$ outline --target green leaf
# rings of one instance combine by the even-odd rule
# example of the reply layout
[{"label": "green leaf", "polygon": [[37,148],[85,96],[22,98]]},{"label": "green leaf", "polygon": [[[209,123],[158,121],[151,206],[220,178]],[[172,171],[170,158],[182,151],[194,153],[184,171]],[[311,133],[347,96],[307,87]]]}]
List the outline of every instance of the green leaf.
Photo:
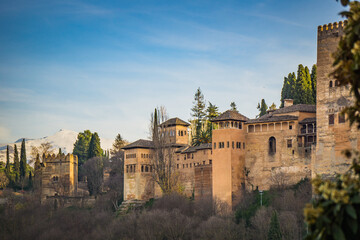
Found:
[{"label": "green leaf", "polygon": [[357,219],[357,216],[355,208],[351,205],[347,205],[345,209],[348,215],[354,219]]},{"label": "green leaf", "polygon": [[357,196],[352,197],[351,201],[352,203],[359,204],[360,202],[360,196],[359,195],[355,195]]},{"label": "green leaf", "polygon": [[334,224],[332,228],[333,230],[333,236],[335,240],[344,240],[346,239],[344,234],[342,230],[338,225]]},{"label": "green leaf", "polygon": [[347,218],[347,224],[355,235],[358,229],[358,224],[356,220],[349,218]]}]

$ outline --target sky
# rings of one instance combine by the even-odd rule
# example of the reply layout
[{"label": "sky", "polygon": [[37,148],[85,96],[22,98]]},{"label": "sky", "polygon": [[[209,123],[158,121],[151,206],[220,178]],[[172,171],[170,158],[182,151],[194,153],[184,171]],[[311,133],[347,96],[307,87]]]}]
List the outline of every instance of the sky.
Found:
[{"label": "sky", "polygon": [[145,1],[131,0],[127,1],[25,0],[0,0],[0,143],[11,143],[20,138],[38,138],[54,134],[62,128],[81,132],[87,129],[98,132],[101,137],[114,139],[119,132],[128,141],[148,138],[150,115],[156,106],[165,106],[170,117],[178,117],[187,121],[191,118],[191,109],[196,89],[200,87],[206,101],[216,105],[222,113],[230,108],[230,103],[235,102],[240,113],[253,119],[258,114],[257,105],[264,98],[269,105],[274,102],[278,107],[284,77],[290,72],[296,72],[299,63],[310,67],[316,63],[317,26],[342,20],[338,13],[344,10],[339,2],[332,0],[310,0],[296,1],[268,0],[246,1],[241,0],[203,1],[190,0],[174,1]]}]

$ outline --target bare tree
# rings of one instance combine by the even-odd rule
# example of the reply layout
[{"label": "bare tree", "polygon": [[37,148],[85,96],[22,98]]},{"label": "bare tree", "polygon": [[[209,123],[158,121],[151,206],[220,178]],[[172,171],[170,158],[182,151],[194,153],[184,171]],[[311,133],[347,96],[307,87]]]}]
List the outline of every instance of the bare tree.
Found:
[{"label": "bare tree", "polygon": [[167,126],[163,123],[168,119],[165,107],[161,106],[161,107],[155,110],[151,117],[151,137],[154,145],[153,168],[153,177],[155,181],[160,187],[163,193],[170,193],[176,190],[176,187],[178,183],[178,175],[175,171],[175,152],[176,148],[171,145],[169,140],[169,135],[166,129]]},{"label": "bare tree", "polygon": [[[38,156],[47,156],[54,153],[52,152],[54,152],[52,144],[50,142],[46,142],[44,143],[40,143],[42,144],[38,147],[34,146],[31,147],[31,152],[32,160],[29,162],[31,163],[35,160],[38,154],[40,155]],[[44,159],[41,160],[44,161]]]},{"label": "bare tree", "polygon": [[94,195],[97,196],[101,191],[102,186],[103,182],[103,159],[100,157],[94,157],[88,160],[87,160],[83,166],[85,175],[87,178],[87,182],[88,188],[90,195]]},{"label": "bare tree", "polygon": [[284,189],[285,187],[289,185],[290,176],[282,170],[278,170],[271,173],[270,182],[271,180],[271,185],[276,188],[280,189]]}]

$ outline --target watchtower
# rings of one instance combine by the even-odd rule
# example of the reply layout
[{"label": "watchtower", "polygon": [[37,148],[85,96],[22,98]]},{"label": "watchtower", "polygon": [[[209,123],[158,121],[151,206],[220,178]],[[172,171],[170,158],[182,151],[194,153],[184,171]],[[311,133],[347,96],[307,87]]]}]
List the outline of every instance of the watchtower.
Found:
[{"label": "watchtower", "polygon": [[355,127],[350,128],[349,123],[346,118],[342,113],[342,110],[351,104],[352,100],[348,86],[339,86],[339,82],[329,75],[333,70],[333,64],[334,60],[332,54],[336,51],[340,39],[344,32],[347,21],[332,23],[318,27],[317,44],[317,111],[316,115],[317,121],[317,138],[316,157],[312,163],[312,175],[320,174],[325,177],[329,177],[335,173],[340,173],[345,171],[351,162],[343,156],[342,151],[346,149],[359,149],[359,132]]},{"label": "watchtower", "polygon": [[212,120],[214,127],[212,135],[213,153],[212,171],[213,197],[225,202],[232,206],[240,199],[241,190],[245,188],[244,178],[245,154],[246,141],[245,140],[246,131],[244,131],[244,123],[249,119],[236,111],[229,110]]}]

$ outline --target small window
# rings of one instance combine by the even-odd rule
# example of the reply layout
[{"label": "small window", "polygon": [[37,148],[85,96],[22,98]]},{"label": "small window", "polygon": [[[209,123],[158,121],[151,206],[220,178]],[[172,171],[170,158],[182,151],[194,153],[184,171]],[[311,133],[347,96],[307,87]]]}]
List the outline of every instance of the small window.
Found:
[{"label": "small window", "polygon": [[141,172],[144,172],[144,166],[142,164],[141,168]]},{"label": "small window", "polygon": [[331,89],[333,87],[333,83],[334,82],[330,81],[329,86]]},{"label": "small window", "polygon": [[177,169],[179,169],[179,164],[177,164]]},{"label": "small window", "polygon": [[188,168],[188,164],[186,164],[186,168]]},{"label": "small window", "polygon": [[329,117],[329,125],[334,125],[334,114],[330,114]]},{"label": "small window", "polygon": [[211,165],[212,164],[212,160],[209,160],[209,164]]},{"label": "small window", "polygon": [[292,148],[292,141],[293,140],[289,139],[287,141],[287,146],[288,148]]},{"label": "small window", "polygon": [[335,83],[335,87],[339,86],[340,84],[339,85],[339,80],[336,80]]},{"label": "small window", "polygon": [[203,161],[203,165],[205,165],[205,161]]},{"label": "small window", "polygon": [[292,125],[289,125],[289,129],[291,130],[292,129]]},{"label": "small window", "polygon": [[229,148],[230,147],[229,142],[228,140],[227,142],[227,148]]},{"label": "small window", "polygon": [[149,172],[149,168],[146,164],[145,168],[145,172]]},{"label": "small window", "polygon": [[193,159],[194,158],[194,154],[193,153],[191,158]]},{"label": "small window", "polygon": [[190,168],[192,168],[192,163],[190,163]]},{"label": "small window", "polygon": [[216,148],[216,143],[214,141],[214,146],[213,146],[215,150]]},{"label": "small window", "polygon": [[234,141],[232,141],[232,148],[233,150],[235,146],[234,145]]},{"label": "small window", "polygon": [[242,129],[242,123],[239,123],[239,129]]},{"label": "small window", "polygon": [[245,141],[243,144],[243,149],[245,149]]},{"label": "small window", "polygon": [[274,154],[276,153],[276,141],[275,137],[270,137],[269,140],[269,154],[273,155]]},{"label": "small window", "polygon": [[338,118],[339,123],[345,123],[345,115],[341,113],[339,113]]},{"label": "small window", "polygon": [[185,164],[183,164],[183,168],[185,168]]}]

